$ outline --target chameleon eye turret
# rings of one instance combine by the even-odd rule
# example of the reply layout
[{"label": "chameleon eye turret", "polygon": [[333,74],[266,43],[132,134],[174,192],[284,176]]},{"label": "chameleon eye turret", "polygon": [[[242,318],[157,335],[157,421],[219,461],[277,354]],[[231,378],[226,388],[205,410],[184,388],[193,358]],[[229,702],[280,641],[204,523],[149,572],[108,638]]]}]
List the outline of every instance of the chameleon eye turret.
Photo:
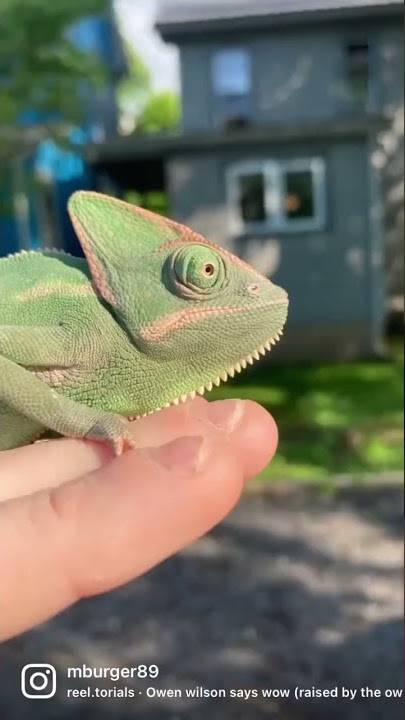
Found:
[{"label": "chameleon eye turret", "polygon": [[226,266],[224,260],[218,252],[211,247],[207,247],[201,244],[194,243],[187,247],[180,247],[169,260],[176,290],[187,297],[193,296],[195,300],[220,291],[226,286],[227,282]]}]

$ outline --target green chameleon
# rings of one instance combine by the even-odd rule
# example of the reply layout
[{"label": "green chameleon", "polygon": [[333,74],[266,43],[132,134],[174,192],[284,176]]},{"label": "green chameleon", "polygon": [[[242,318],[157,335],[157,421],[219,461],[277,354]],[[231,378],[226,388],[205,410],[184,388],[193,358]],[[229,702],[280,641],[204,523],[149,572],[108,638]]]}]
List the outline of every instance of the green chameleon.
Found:
[{"label": "green chameleon", "polygon": [[67,206],[86,259],[51,250],[23,252],[1,259],[1,291],[0,408],[1,450],[28,444],[46,433],[85,438],[110,443],[119,455],[126,444],[135,445],[128,421],[200,395],[252,363],[278,340],[287,317],[288,294],[241,260],[182,225],[116,199],[93,192],[78,191],[72,195]]}]

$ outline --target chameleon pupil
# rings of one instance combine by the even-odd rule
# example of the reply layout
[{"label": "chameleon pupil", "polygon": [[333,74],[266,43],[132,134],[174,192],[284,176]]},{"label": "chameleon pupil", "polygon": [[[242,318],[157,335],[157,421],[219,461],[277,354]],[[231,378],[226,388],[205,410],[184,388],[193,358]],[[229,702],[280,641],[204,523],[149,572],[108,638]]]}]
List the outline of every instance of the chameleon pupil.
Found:
[{"label": "chameleon pupil", "polygon": [[214,273],[214,267],[212,264],[208,264],[204,267],[204,271],[208,276],[212,276]]}]

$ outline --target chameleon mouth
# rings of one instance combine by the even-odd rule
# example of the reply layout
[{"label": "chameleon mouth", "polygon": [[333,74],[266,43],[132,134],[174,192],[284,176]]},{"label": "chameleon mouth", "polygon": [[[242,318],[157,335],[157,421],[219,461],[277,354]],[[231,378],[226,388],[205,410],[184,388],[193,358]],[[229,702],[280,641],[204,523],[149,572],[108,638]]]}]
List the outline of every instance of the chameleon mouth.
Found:
[{"label": "chameleon mouth", "polygon": [[241,359],[232,366],[223,371],[219,372],[216,377],[195,389],[177,397],[157,408],[151,411],[135,416],[128,416],[129,421],[155,414],[165,408],[172,406],[176,406],[186,402],[187,400],[194,399],[198,395],[203,396],[206,392],[210,392],[214,386],[219,386],[222,382],[226,382],[230,377],[233,378],[235,374],[239,373],[249,365],[252,365],[269,351],[280,340],[283,333],[282,328],[266,342],[251,353]]}]

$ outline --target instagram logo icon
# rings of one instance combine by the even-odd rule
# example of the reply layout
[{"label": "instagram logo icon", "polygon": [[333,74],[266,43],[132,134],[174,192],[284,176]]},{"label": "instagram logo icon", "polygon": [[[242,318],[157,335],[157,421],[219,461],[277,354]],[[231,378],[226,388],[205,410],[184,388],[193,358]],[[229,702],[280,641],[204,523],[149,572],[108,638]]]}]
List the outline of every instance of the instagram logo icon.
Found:
[{"label": "instagram logo icon", "polygon": [[22,668],[21,675],[21,691],[24,696],[31,699],[48,699],[55,695],[56,689],[56,671],[54,666],[46,663],[35,663],[26,665]]}]

